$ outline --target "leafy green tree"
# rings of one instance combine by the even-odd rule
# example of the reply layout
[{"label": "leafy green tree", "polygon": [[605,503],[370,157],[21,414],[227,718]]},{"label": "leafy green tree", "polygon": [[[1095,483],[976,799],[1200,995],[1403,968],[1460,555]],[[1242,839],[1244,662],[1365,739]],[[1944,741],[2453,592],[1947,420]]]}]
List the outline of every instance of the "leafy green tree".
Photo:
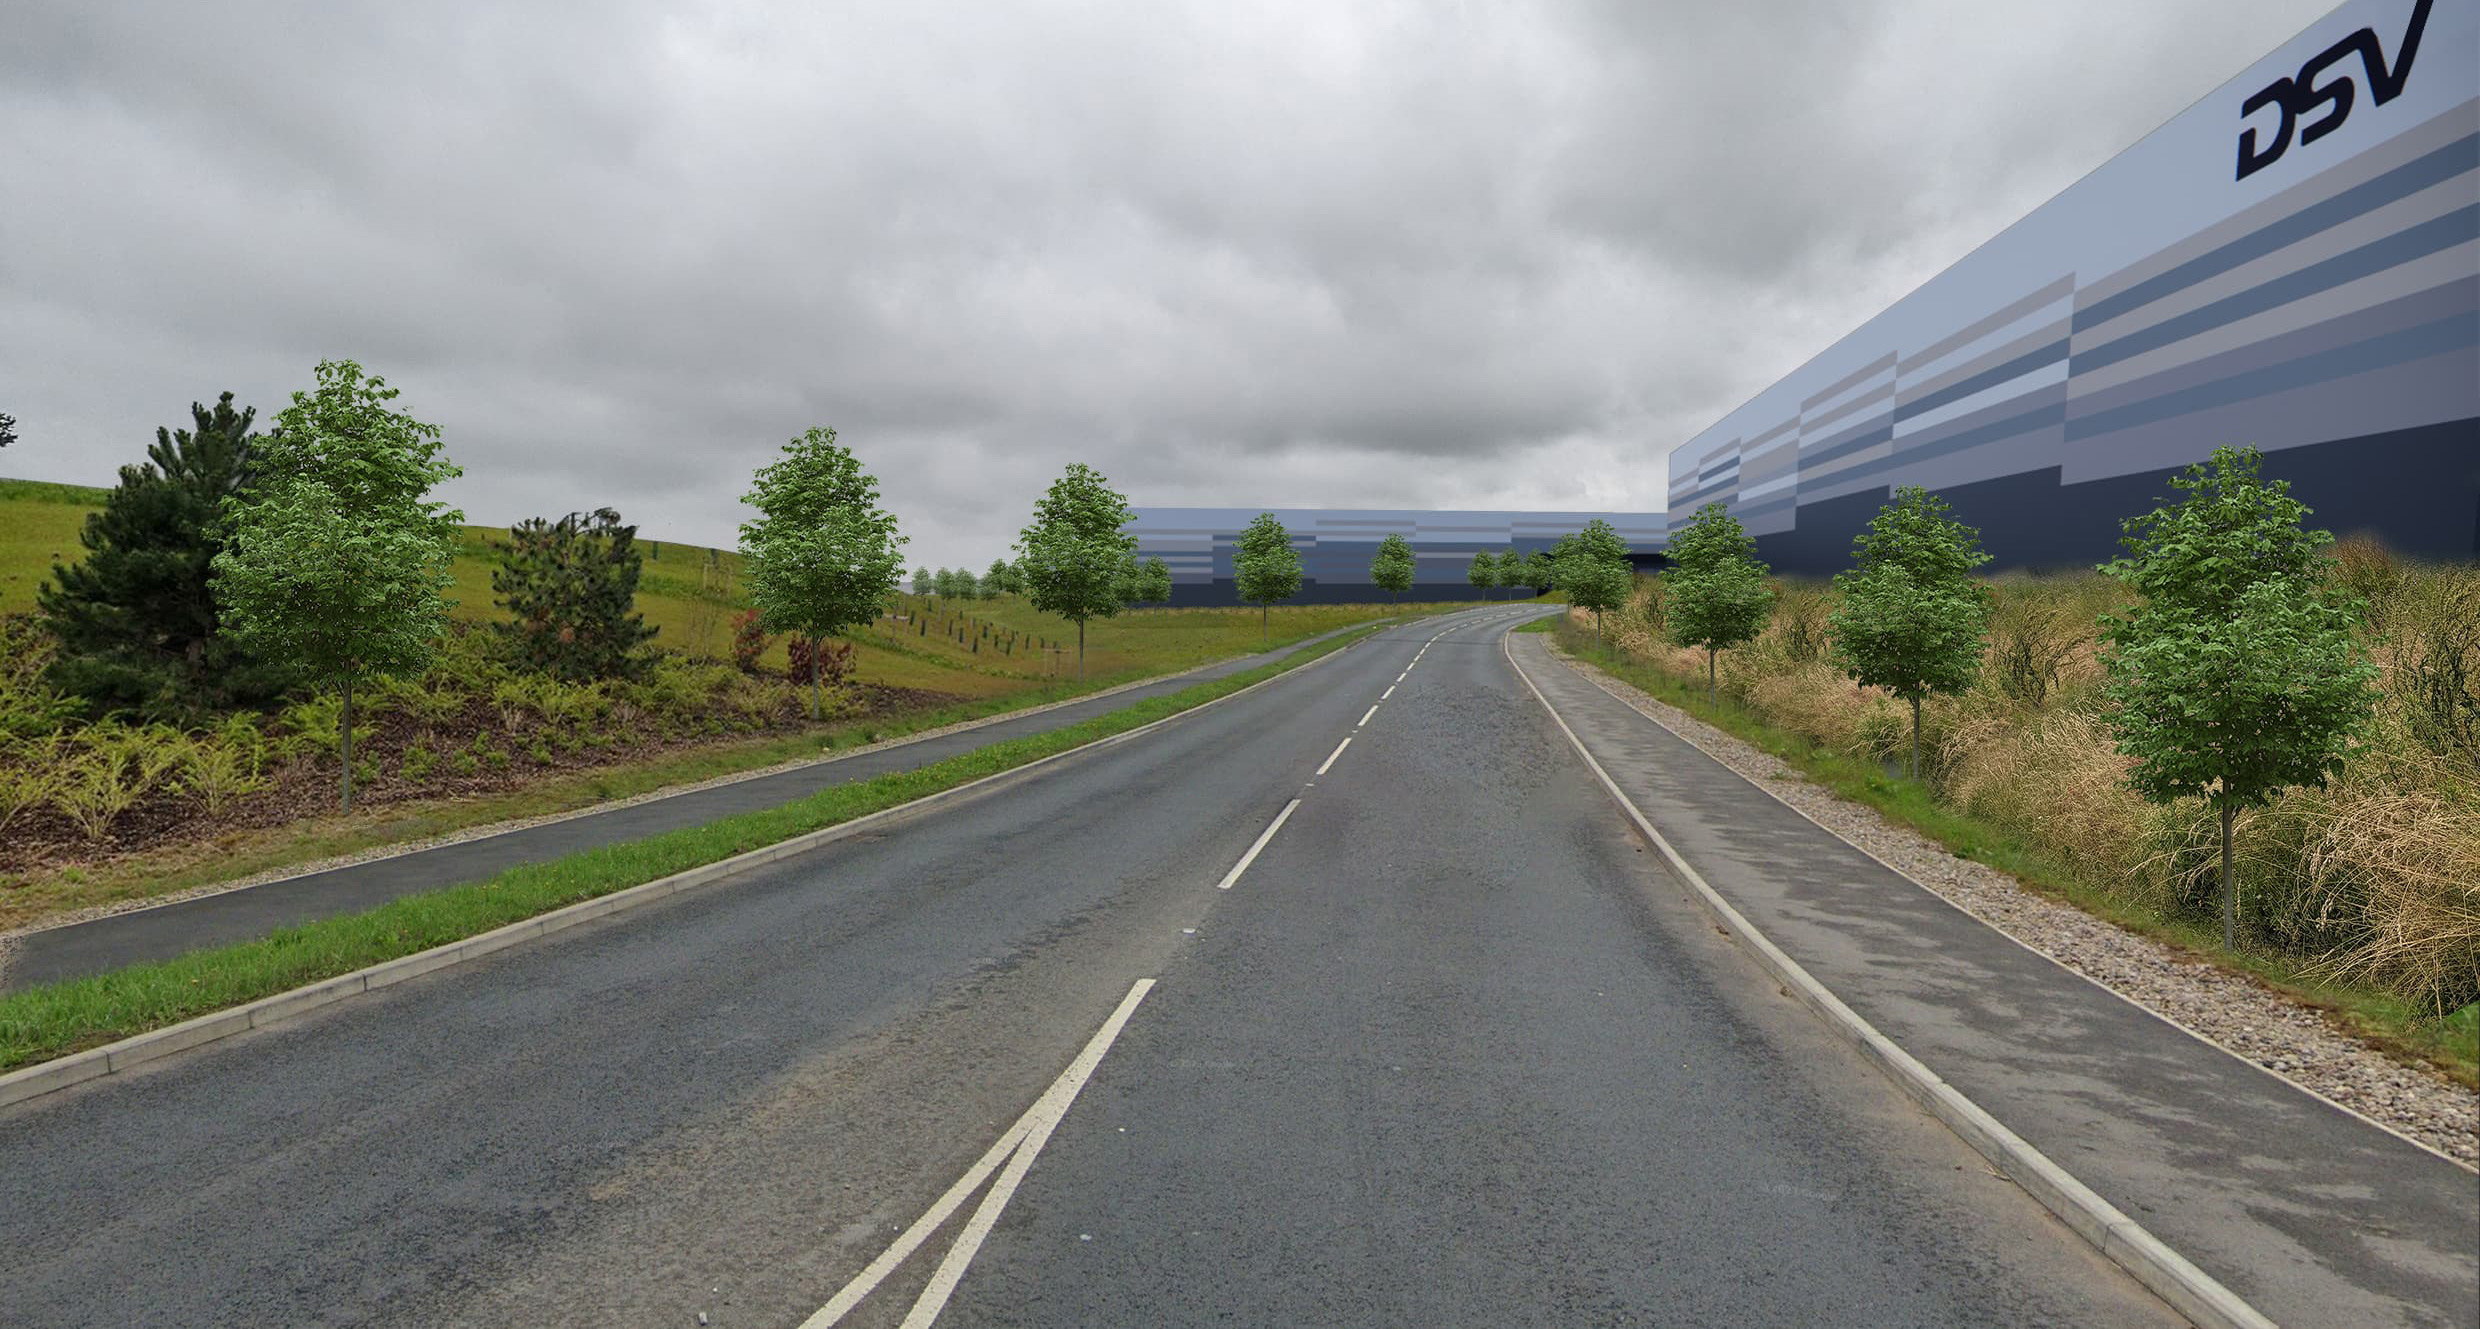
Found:
[{"label": "leafy green tree", "polygon": [[572,681],[636,676],[651,662],[640,648],[657,634],[633,608],[643,563],[634,543],[636,527],[622,523],[616,510],[604,507],[589,515],[572,512],[555,522],[536,517],[513,525],[492,580],[495,602],[511,616],[490,626],[523,667]]},{"label": "leafy green tree", "polygon": [[127,709],[152,718],[189,718],[200,710],[272,699],[292,682],[290,672],[244,652],[218,631],[219,612],[212,586],[213,558],[224,547],[222,505],[250,483],[254,409],[235,409],[227,392],[212,410],[193,402],[193,430],[159,429],[146,463],[121,467],[119,483],[80,532],[87,556],[75,567],[54,566],[51,581],[37,591],[41,613],[60,648],[48,671],[53,687],[83,700],[91,715]]},{"label": "leafy green tree", "polygon": [[1081,463],[1073,463],[1037,504],[1032,523],[1022,530],[1016,547],[1028,597],[1036,609],[1058,615],[1078,624],[1078,680],[1084,677],[1086,624],[1090,619],[1116,616],[1123,604],[1118,593],[1123,563],[1136,546],[1136,539],[1121,529],[1135,516],[1122,494],[1110,488],[1105,476]]},{"label": "leafy green tree", "polygon": [[927,596],[932,594],[935,588],[934,576],[926,566],[914,568],[911,577],[911,593],[917,596]]},{"label": "leafy green tree", "polygon": [[2102,616],[2107,696],[2119,751],[2134,760],[2128,783],[2149,801],[2202,798],[2219,814],[2220,886],[2225,947],[2235,944],[2236,899],[2232,843],[2234,815],[2242,808],[2263,805],[2286,787],[2322,785],[2340,770],[2353,739],[2372,715],[2375,668],[2356,648],[2352,631],[2365,605],[2330,576],[2329,533],[2301,527],[2309,509],[2289,495],[2287,482],[2261,480],[2259,452],[2225,447],[2170,481],[2186,498],[2124,522],[2126,555],[2101,569],[2143,598],[2124,614]]},{"label": "leafy green tree", "polygon": [[1512,548],[1497,554],[1495,561],[1495,582],[1500,587],[1512,591],[1526,587],[1524,555]]},{"label": "leafy green tree", "polygon": [[1555,566],[1548,550],[1536,549],[1525,557],[1523,584],[1537,597],[1550,591],[1556,584]]},{"label": "leafy green tree", "polygon": [[1468,565],[1467,572],[1468,583],[1483,592],[1485,597],[1497,584],[1497,564],[1495,558],[1487,551],[1477,551]]},{"label": "leafy green tree", "polygon": [[980,588],[985,599],[994,599],[1012,589],[1009,584],[1011,578],[1009,565],[1005,559],[995,559],[981,579]]},{"label": "leafy green tree", "polygon": [[213,558],[213,590],[222,608],[222,626],[244,650],[297,666],[342,691],[340,804],[349,811],[352,788],[353,689],[362,678],[417,673],[428,666],[445,627],[461,513],[426,497],[434,486],[461,473],[442,453],[439,430],[387,405],[400,394],[351,360],[320,362],[314,391],[294,393],[272,432],[253,447],[251,487],[225,498],[227,545]]},{"label": "leafy green tree", "polygon": [[1663,574],[1664,636],[1675,645],[1704,649],[1708,655],[1709,702],[1718,694],[1718,654],[1752,640],[1765,628],[1774,597],[1765,584],[1766,566],[1755,557],[1755,543],[1721,501],[1701,506],[1686,527],[1671,538],[1666,552],[1673,566]]},{"label": "leafy green tree", "polygon": [[1414,584],[1417,571],[1417,559],[1409,542],[1400,534],[1389,534],[1380,543],[1373,558],[1371,569],[1372,582],[1380,588],[1389,591],[1391,599],[1397,598]]},{"label": "leafy green tree", "polygon": [[1551,553],[1557,584],[1567,592],[1569,603],[1594,611],[1598,639],[1604,634],[1604,615],[1625,605],[1633,585],[1633,567],[1628,558],[1628,545],[1606,521],[1595,517],[1581,532],[1563,538]]},{"label": "leafy green tree", "polygon": [[739,527],[748,594],[766,629],[794,634],[807,641],[813,716],[823,716],[820,642],[875,620],[902,577],[901,549],[907,540],[897,532],[897,519],[880,508],[878,484],[850,450],[838,444],[833,428],[814,427],[784,445],[780,459],[754,473],[752,490],[741,498],[761,515]]},{"label": "leafy green tree", "polygon": [[15,429],[17,422],[15,417],[4,412],[0,412],[0,448],[4,448],[17,440]]},{"label": "leafy green tree", "polygon": [[1120,593],[1124,606],[1160,603],[1169,600],[1173,582],[1168,566],[1158,555],[1139,562],[1132,553],[1124,563],[1120,578]]},{"label": "leafy green tree", "polygon": [[1970,572],[1990,559],[1979,547],[1977,531],[1946,516],[1950,505],[1917,486],[1904,486],[1853,542],[1857,566],[1835,576],[1843,597],[1829,618],[1835,664],[1860,683],[1882,687],[1909,704],[1912,718],[1910,771],[1918,778],[1921,704],[1931,694],[1958,692],[1969,685],[1980,663],[1991,605],[1988,589],[1972,579]]},{"label": "leafy green tree", "polygon": [[1261,637],[1270,636],[1270,604],[1297,594],[1303,581],[1302,561],[1285,528],[1270,511],[1257,516],[1241,534],[1233,558],[1239,598],[1245,603],[1255,603],[1261,606]]}]

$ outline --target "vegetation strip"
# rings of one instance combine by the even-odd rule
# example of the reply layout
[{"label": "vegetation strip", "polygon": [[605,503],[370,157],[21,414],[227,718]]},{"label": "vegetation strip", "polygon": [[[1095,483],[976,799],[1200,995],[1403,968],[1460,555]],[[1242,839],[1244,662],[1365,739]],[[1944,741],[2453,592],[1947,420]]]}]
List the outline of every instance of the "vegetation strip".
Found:
[{"label": "vegetation strip", "polygon": [[1890,820],[1927,836],[1956,854],[2004,872],[2031,890],[2172,946],[2189,957],[2243,973],[2305,1006],[2335,1014],[2350,1029],[2391,1054],[2435,1067],[2465,1087],[2480,1087],[2480,1038],[2469,1024],[2438,1019],[2415,1001],[2375,987],[2312,976],[2310,963],[2245,947],[2223,952],[2214,926],[2159,909],[2081,871],[2001,825],[1939,801],[1927,783],[1891,777],[1876,761],[1835,750],[1784,728],[1728,696],[1710,699],[1706,686],[1620,648],[1600,643],[1565,619],[1547,619],[1535,630],[1551,632],[1565,654],[1765,751],[1837,796],[1869,806]]},{"label": "vegetation strip", "polygon": [[366,912],[285,929],[258,940],[0,997],[0,1070],[29,1066],[452,944],[574,904],[746,854],[1137,729],[1225,697],[1336,652],[1387,626],[1381,623],[1306,648],[1283,660],[1137,704],[1063,729],[991,745],[920,769],[827,789],[793,803],[504,872],[487,880],[406,897]]}]

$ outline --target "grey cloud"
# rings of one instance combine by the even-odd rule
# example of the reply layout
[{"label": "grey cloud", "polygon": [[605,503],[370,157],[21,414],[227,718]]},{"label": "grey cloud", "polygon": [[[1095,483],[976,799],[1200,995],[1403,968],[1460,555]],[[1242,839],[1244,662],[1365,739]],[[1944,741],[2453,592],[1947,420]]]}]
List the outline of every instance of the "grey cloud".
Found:
[{"label": "grey cloud", "polygon": [[2068,8],[1948,3],[1661,5],[942,5],[36,4],[13,6],[0,90],[0,404],[22,418],[11,473],[100,483],[189,401],[229,387],[270,414],[322,356],[351,354],[395,382],[468,470],[451,494],[480,522],[614,503],[657,537],[729,543],[748,471],[808,424],[833,423],[881,476],[922,562],[981,562],[1003,550],[1039,489],[1070,459],[1094,462],[1142,503],[1659,507],[1666,450],[2290,34],[2323,4],[2113,0]]}]

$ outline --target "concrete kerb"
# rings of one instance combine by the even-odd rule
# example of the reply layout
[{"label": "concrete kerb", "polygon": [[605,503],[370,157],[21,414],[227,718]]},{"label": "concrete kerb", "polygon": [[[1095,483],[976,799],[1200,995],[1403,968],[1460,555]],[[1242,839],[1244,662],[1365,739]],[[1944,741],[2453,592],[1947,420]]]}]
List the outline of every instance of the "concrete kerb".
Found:
[{"label": "concrete kerb", "polygon": [[891,807],[724,859],[567,906],[493,930],[268,997],[0,1075],[0,1108],[13,1105],[303,1014],[424,974],[476,959],[590,922],[617,916],[903,819],[917,816],[1067,760],[1116,745],[1306,671],[1357,646],[1356,642],[1237,690],[1157,720]]},{"label": "concrete kerb", "polygon": [[1606,771],[1514,657],[1511,642],[1501,638],[1505,657],[1618,806],[1717,922],[1741,942],[1778,981],[1886,1073],[1907,1094],[2094,1247],[2203,1329],[2278,1329],[2273,1322],[2066,1171],[1868,1023],[1750,923],[1683,858]]},{"label": "concrete kerb", "polygon": [[[2134,999],[1992,921],[1981,918],[1864,845],[1850,838],[1764,785],[1732,771],[1735,776],[1847,846],[1928,894],[1932,899],[1987,926],[2017,946],[2151,1018],[2331,1108],[2468,1172],[2480,1173],[2480,1169],[2258,1061],[2163,1012]],[[1652,715],[1620,692],[1606,675],[1567,654],[1553,642],[1543,646],[1588,682],[1702,752],[1701,746]]]}]

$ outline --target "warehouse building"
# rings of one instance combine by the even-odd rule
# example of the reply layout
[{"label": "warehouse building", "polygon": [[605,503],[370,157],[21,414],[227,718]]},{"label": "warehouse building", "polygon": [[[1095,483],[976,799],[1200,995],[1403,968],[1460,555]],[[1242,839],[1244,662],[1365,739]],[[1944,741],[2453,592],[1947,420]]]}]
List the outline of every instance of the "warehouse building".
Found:
[{"label": "warehouse building", "polygon": [[[1294,603],[1371,602],[1391,598],[1372,583],[1370,569],[1379,543],[1389,534],[1402,534],[1415,551],[1416,581],[1406,600],[1478,599],[1484,594],[1470,585],[1466,574],[1475,553],[1546,549],[1597,517],[1614,525],[1639,561],[1650,566],[1665,535],[1663,514],[1275,509],[1303,560],[1303,590]],[[1161,556],[1172,571],[1174,605],[1233,604],[1237,599],[1232,559],[1241,531],[1265,509],[1147,508],[1126,529],[1138,538],[1140,557]]]}]

